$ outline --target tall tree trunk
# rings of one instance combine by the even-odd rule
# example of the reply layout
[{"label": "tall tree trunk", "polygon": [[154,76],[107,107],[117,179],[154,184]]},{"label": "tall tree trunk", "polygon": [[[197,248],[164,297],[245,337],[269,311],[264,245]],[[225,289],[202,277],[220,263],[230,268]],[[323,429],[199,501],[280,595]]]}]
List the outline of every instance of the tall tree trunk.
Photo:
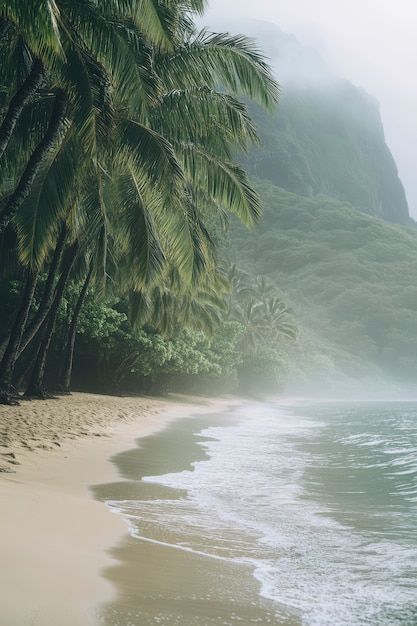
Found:
[{"label": "tall tree trunk", "polygon": [[44,136],[35,149],[32,154],[20,180],[15,190],[9,199],[6,205],[0,213],[0,235],[3,233],[9,222],[19,209],[28,195],[34,182],[35,177],[39,170],[45,157],[58,138],[59,132],[65,117],[68,99],[66,94],[61,88],[56,91],[55,101],[49,124]]},{"label": "tall tree trunk", "polygon": [[139,359],[139,353],[135,352],[122,359],[118,366],[113,369],[112,374],[112,378],[111,380],[113,391],[118,394],[120,393],[120,386],[123,379],[131,369],[135,365]]},{"label": "tall tree trunk", "polygon": [[55,296],[46,321],[46,328],[42,338],[28,386],[25,392],[25,397],[32,397],[43,398],[47,397],[43,385],[47,357],[55,325],[57,313],[63,297],[69,274],[78,252],[79,246],[78,239],[69,248],[67,258],[55,291]]},{"label": "tall tree trunk", "polygon": [[69,328],[68,334],[59,381],[60,390],[68,394],[70,390],[70,383],[71,379],[74,349],[75,344],[76,330],[78,319],[87,291],[91,279],[92,271],[92,264],[76,303]]},{"label": "tall tree trunk", "polygon": [[37,311],[23,334],[18,353],[19,357],[35,336],[47,316],[52,304],[54,297],[54,290],[60,264],[68,231],[65,222],[61,230],[53,255],[44,289],[43,295]]},{"label": "tall tree trunk", "polygon": [[7,146],[17,122],[24,107],[34,95],[44,79],[44,68],[42,62],[39,58],[35,58],[32,65],[30,72],[10,102],[8,110],[4,118],[0,128],[0,159],[3,154]]},{"label": "tall tree trunk", "polygon": [[8,336],[1,342],[0,347],[0,360],[2,359],[6,349],[10,336]]},{"label": "tall tree trunk", "polygon": [[30,272],[27,281],[19,309],[12,330],[7,346],[0,364],[0,404],[13,404],[18,403],[13,398],[11,391],[13,372],[18,353],[22,335],[27,319],[31,303],[33,298],[38,276],[37,272]]}]

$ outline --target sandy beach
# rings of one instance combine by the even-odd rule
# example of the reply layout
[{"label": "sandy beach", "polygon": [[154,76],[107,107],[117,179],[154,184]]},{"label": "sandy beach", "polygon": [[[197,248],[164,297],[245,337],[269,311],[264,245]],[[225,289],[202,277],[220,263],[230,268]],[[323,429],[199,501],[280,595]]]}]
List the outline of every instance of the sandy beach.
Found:
[{"label": "sandy beach", "polygon": [[126,537],[126,528],[121,516],[112,514],[102,502],[94,500],[89,487],[95,484],[117,480],[117,471],[110,461],[111,456],[132,446],[133,440],[160,431],[171,421],[204,412],[220,411],[238,401],[227,398],[219,400],[173,396],[168,400],[137,397],[116,397],[77,393],[44,401],[27,401],[16,407],[0,406],[0,496],[2,505],[0,519],[0,550],[2,566],[0,576],[0,623],[10,626],[93,626],[98,623],[97,606],[110,600],[115,593],[114,586],[100,574],[115,563],[109,549]]}]

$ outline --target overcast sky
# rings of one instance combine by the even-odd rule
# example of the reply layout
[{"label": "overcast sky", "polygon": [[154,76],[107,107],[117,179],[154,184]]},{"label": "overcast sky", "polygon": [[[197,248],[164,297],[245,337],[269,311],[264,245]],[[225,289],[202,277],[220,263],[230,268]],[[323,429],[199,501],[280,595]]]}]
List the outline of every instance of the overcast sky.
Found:
[{"label": "overcast sky", "polygon": [[322,55],[331,70],[365,89],[379,100],[386,139],[397,163],[400,176],[405,188],[412,216],[417,220],[417,0],[315,0],[209,0],[209,8],[204,17],[204,23],[209,26],[218,23],[219,18],[252,18],[274,22],[286,33],[295,35],[301,44],[312,46]]}]

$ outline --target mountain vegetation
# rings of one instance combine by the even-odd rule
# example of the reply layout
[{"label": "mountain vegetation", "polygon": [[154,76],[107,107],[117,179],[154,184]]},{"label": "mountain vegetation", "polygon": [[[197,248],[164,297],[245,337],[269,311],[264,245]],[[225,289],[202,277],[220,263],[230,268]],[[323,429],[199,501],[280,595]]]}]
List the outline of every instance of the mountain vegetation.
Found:
[{"label": "mountain vegetation", "polygon": [[362,89],[331,75],[318,55],[272,25],[252,22],[249,29],[260,37],[277,68],[282,70],[282,95],[278,110],[268,118],[256,105],[251,108],[263,145],[251,148],[243,160],[248,170],[257,181],[256,187],[263,201],[264,217],[257,234],[244,234],[239,227],[233,228],[227,244],[232,260],[254,276],[264,275],[279,289],[284,300],[291,304],[300,330],[298,344],[287,352],[290,365],[287,381],[297,389],[322,390],[354,388],[380,387],[382,383],[412,387],[416,378],[417,298],[417,264],[415,223],[409,216],[407,202],[394,160],[386,144],[377,102]]},{"label": "mountain vegetation", "polygon": [[264,203],[264,219],[257,234],[244,233],[238,226],[229,240],[230,253],[235,261],[255,274],[261,274],[280,287],[286,301],[291,303],[300,327],[300,340],[293,354],[294,376],[300,380],[330,381],[340,375],[346,378],[364,380],[383,376],[412,383],[417,375],[417,231],[413,228],[390,224],[380,219],[360,212],[349,204],[321,196],[308,198],[289,193],[267,181],[258,181],[257,187]]}]

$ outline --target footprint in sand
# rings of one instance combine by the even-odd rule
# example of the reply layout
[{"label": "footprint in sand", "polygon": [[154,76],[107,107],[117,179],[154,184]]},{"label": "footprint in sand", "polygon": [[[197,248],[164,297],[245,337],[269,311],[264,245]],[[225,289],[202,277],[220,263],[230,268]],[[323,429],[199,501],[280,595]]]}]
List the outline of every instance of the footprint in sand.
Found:
[{"label": "footprint in sand", "polygon": [[20,465],[20,464],[16,459],[15,453],[11,452],[12,453],[1,453],[0,456],[4,458],[8,463],[15,465]]}]

